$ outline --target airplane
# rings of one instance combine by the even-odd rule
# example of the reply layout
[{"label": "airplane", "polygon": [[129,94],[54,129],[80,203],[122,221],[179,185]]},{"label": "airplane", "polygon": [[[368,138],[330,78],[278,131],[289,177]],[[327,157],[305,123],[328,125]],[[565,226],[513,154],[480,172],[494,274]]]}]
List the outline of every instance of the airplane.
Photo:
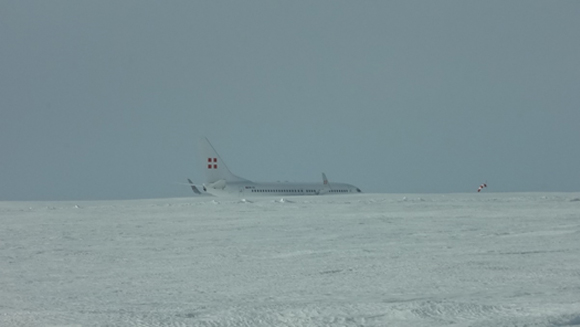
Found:
[{"label": "airplane", "polygon": [[281,195],[285,196],[302,195],[345,194],[362,193],[360,189],[350,184],[329,182],[325,174],[322,173],[322,183],[304,183],[274,182],[260,183],[251,181],[234,175],[227,167],[225,163],[210,143],[207,138],[203,137],[199,141],[198,155],[201,162],[200,164],[205,173],[206,181],[199,188],[188,178],[188,184],[196,195],[208,194],[218,196],[230,195],[251,196],[260,196]]}]

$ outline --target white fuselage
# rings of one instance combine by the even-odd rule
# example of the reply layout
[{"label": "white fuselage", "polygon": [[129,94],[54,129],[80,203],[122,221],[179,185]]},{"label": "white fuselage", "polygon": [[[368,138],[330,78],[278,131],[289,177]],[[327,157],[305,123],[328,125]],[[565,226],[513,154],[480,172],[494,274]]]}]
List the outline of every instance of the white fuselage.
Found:
[{"label": "white fuselage", "polygon": [[295,183],[283,182],[267,183],[245,182],[226,182],[222,183],[204,185],[204,190],[208,193],[216,195],[228,195],[260,196],[277,195],[275,196],[309,195],[338,194],[357,193],[361,193],[360,189],[352,185],[343,183],[330,183],[326,184],[320,183]]}]

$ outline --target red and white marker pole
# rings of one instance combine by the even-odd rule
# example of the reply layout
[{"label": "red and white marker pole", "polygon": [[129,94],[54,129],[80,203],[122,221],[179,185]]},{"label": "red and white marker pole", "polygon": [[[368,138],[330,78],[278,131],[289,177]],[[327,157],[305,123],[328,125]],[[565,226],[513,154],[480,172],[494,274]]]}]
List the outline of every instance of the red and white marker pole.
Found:
[{"label": "red and white marker pole", "polygon": [[487,185],[488,184],[484,183],[480,185],[477,191],[478,192],[480,192],[482,189],[487,187]]}]

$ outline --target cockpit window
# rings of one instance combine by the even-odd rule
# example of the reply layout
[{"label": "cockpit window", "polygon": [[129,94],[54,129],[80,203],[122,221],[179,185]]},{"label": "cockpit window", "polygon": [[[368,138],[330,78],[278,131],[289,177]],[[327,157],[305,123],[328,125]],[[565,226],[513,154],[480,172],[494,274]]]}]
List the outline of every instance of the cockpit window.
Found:
[{"label": "cockpit window", "polygon": [[358,187],[357,189],[357,192],[360,193],[361,193],[361,191]]}]

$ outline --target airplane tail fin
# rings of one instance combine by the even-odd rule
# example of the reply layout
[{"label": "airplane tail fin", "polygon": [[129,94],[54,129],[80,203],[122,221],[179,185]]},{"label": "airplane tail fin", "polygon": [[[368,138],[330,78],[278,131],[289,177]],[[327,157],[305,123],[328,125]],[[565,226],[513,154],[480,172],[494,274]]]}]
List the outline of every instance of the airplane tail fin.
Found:
[{"label": "airplane tail fin", "polygon": [[232,174],[223,161],[217,152],[210,143],[207,138],[204,137],[199,140],[199,147],[198,154],[201,166],[205,173],[207,183],[214,183],[219,181],[232,182],[243,182],[247,180]]}]

